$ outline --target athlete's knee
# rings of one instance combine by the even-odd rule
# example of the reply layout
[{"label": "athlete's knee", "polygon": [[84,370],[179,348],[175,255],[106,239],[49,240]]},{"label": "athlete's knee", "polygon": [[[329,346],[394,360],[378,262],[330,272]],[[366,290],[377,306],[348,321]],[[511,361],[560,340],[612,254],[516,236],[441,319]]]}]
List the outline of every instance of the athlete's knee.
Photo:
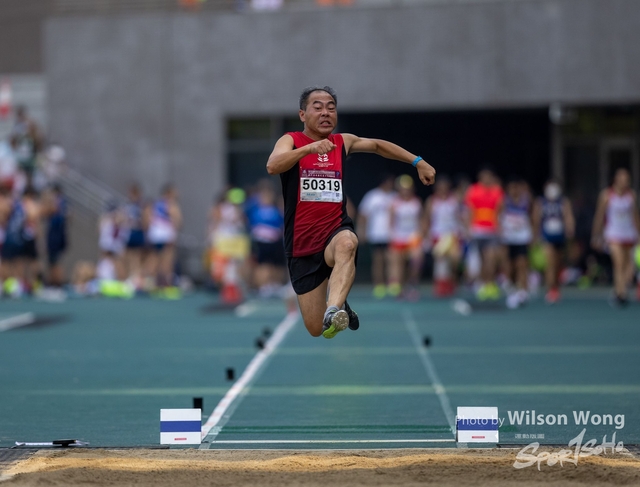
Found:
[{"label": "athlete's knee", "polygon": [[358,244],[357,238],[354,233],[348,232],[344,232],[340,239],[336,243],[336,252],[342,254],[355,254]]},{"label": "athlete's knee", "polygon": [[305,320],[304,322],[307,329],[311,336],[315,337],[319,337],[322,333],[323,329],[323,326],[322,321],[314,320]]},{"label": "athlete's knee", "polygon": [[308,330],[311,336],[314,337],[318,337],[322,335],[322,328],[318,328],[320,329],[312,329],[314,330],[308,329]]}]

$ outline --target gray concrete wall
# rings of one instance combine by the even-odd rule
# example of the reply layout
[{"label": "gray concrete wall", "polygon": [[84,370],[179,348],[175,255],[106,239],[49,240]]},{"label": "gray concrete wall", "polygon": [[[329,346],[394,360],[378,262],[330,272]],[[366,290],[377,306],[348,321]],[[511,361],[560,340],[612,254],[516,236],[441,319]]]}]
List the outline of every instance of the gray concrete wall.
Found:
[{"label": "gray concrete wall", "polygon": [[173,13],[104,17],[58,17],[47,22],[45,59],[49,86],[51,133],[67,147],[72,163],[120,190],[132,179],[145,179],[147,191],[155,191],[169,178],[177,182],[185,209],[185,231],[202,236],[208,203],[225,182],[225,117],[246,114],[282,115],[295,113],[298,93],[307,84],[331,84],[338,90],[340,110],[361,111],[516,107],[545,105],[557,101],[576,104],[640,102],[640,3],[636,0],[509,0],[480,2],[387,7],[293,10],[259,14]]}]

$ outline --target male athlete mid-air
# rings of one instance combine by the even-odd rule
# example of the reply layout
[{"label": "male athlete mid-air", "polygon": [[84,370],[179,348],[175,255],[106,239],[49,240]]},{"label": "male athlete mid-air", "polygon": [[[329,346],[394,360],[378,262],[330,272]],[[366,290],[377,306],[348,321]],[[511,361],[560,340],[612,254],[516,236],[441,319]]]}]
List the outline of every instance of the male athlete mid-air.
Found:
[{"label": "male athlete mid-air", "polygon": [[281,174],[285,209],[285,228],[284,241],[291,281],[297,296],[305,326],[311,335],[331,338],[348,327],[356,331],[359,326],[358,316],[348,305],[346,299],[354,281],[356,253],[358,242],[353,223],[346,213],[346,195],[342,189],[347,155],[359,152],[374,153],[386,158],[410,164],[417,168],[419,179],[426,185],[434,184],[435,169],[419,157],[388,141],[361,138],[351,134],[332,134],[337,125],[337,95],[332,88],[327,86],[306,88],[300,96],[299,116],[304,125],[304,131],[287,133],[278,140],[267,163],[267,170],[270,175]]}]

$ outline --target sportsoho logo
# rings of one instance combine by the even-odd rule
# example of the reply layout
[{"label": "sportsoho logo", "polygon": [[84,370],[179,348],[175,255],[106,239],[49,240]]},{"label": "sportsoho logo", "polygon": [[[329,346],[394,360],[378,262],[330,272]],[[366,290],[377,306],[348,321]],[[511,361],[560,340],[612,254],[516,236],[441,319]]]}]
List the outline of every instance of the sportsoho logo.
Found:
[{"label": "sportsoho logo", "polygon": [[[539,451],[540,443],[536,442],[531,443],[520,450],[513,465],[517,469],[523,469],[537,464],[538,471],[544,462],[549,466],[559,465],[563,467],[566,462],[577,466],[579,459],[605,454],[621,453],[624,449],[623,441],[616,442],[616,432],[614,431],[609,442],[606,434],[599,445],[596,438],[584,442],[587,428],[583,428],[581,432],[567,443],[570,449],[563,449],[557,452]],[[507,416],[511,425],[554,426],[568,426],[570,416],[563,414],[536,414],[536,410],[526,411],[508,411]],[[594,414],[590,411],[573,411],[571,417],[575,426],[612,426],[617,430],[623,429],[625,425],[625,414]],[[501,418],[500,425],[504,424],[505,418]]]},{"label": "sportsoho logo", "polygon": [[540,446],[538,442],[531,443],[525,447],[517,454],[516,459],[513,465],[515,469],[522,469],[536,464],[539,471],[542,463],[546,463],[549,467],[558,464],[563,467],[565,463],[570,463],[577,466],[579,459],[603,454],[614,453],[620,453],[625,449],[622,441],[616,443],[616,433],[614,432],[610,442],[607,441],[607,435],[603,437],[602,443],[598,446],[596,438],[589,440],[583,444],[586,428],[584,428],[579,435],[572,439],[568,444],[571,449],[564,449],[557,452],[542,451],[536,454]]}]

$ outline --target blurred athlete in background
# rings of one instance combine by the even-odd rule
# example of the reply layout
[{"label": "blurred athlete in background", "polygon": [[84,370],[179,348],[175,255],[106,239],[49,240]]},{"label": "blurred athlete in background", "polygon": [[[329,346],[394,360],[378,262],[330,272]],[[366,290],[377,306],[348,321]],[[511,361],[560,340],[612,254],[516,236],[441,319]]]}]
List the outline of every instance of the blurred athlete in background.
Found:
[{"label": "blurred athlete in background", "polygon": [[231,188],[221,197],[216,200],[210,211],[209,220],[210,260],[211,276],[214,282],[221,287],[221,300],[227,304],[238,304],[244,299],[243,286],[243,276],[246,276],[246,261],[250,254],[250,241],[247,234],[245,214],[243,208],[246,198],[245,191],[239,188]]},{"label": "blurred athlete in background", "polygon": [[[418,283],[421,275],[423,260],[423,248],[422,203],[415,193],[414,182],[412,177],[408,175],[403,175],[397,178],[396,186],[398,193],[391,205],[389,264],[389,294],[395,297],[399,296],[401,292],[404,298],[414,301],[419,299]],[[407,264],[410,268],[406,270]]]},{"label": "blurred athlete in background", "polygon": [[172,184],[167,184],[162,189],[160,198],[153,203],[148,209],[145,218],[148,223],[146,238],[151,247],[148,259],[149,275],[155,277],[155,285],[161,288],[168,288],[169,292],[174,291],[173,281],[178,231],[182,224],[182,215],[177,196],[177,191]]},{"label": "blurred athlete in background", "polygon": [[547,288],[545,298],[548,303],[553,304],[560,300],[559,281],[560,266],[563,252],[567,241],[573,238],[575,230],[575,221],[570,201],[563,196],[560,184],[554,180],[550,180],[545,184],[543,196],[537,199],[534,207],[533,218],[533,226],[536,240],[543,242],[546,261],[545,274],[545,281]]},{"label": "blurred athlete in background", "polygon": [[259,296],[263,298],[273,297],[279,295],[282,287],[285,263],[285,257],[282,243],[284,222],[282,212],[277,203],[277,195],[272,185],[267,181],[261,185],[254,202],[246,211],[249,227],[255,266],[253,273],[254,285],[258,288]]},{"label": "blurred athlete in background", "polygon": [[456,273],[462,256],[461,239],[462,227],[459,196],[453,191],[449,178],[440,176],[435,184],[433,195],[426,199],[424,214],[424,226],[427,237],[426,246],[432,253],[434,260],[434,294],[439,297],[445,297],[454,294],[455,290]]},{"label": "blurred athlete in background", "polygon": [[465,196],[465,203],[468,208],[468,215],[467,232],[471,240],[471,244],[476,246],[481,255],[481,281],[476,293],[479,300],[496,299],[500,298],[500,291],[495,281],[496,278],[500,246],[499,216],[503,202],[503,191],[493,171],[488,168],[483,168],[478,174],[478,182],[469,187]]},{"label": "blurred athlete in background", "polygon": [[624,306],[628,303],[627,292],[633,277],[634,266],[633,257],[633,249],[638,240],[640,225],[640,218],[637,205],[637,197],[630,184],[630,175],[627,169],[621,168],[615,172],[613,183],[611,187],[602,191],[599,198],[593,225],[592,242],[593,247],[597,249],[603,249],[603,240],[609,249],[613,265],[614,293],[611,303],[616,306]]},{"label": "blurred athlete in background", "polygon": [[372,264],[371,272],[374,286],[373,293],[375,298],[380,299],[385,297],[387,290],[386,286],[388,275],[385,271],[387,266],[389,241],[390,237],[390,208],[395,196],[393,176],[386,175],[379,186],[366,193],[359,206],[358,221],[357,227],[359,240],[363,243],[367,243],[371,248]]},{"label": "blurred athlete in background", "polygon": [[47,231],[46,244],[49,270],[48,285],[55,287],[62,287],[65,281],[64,276],[64,270],[61,261],[63,254],[67,247],[68,204],[60,185],[56,184],[43,196],[42,212],[47,221]]},{"label": "blurred athlete in background", "polygon": [[311,335],[331,338],[348,327],[355,330],[360,326],[357,316],[349,307],[346,300],[354,280],[356,253],[358,242],[352,221],[346,213],[346,197],[342,186],[347,155],[359,152],[375,153],[383,157],[414,165],[423,184],[432,184],[435,179],[435,170],[421,158],[388,141],[360,138],[351,134],[332,134],[337,125],[337,95],[331,87],[305,88],[299,99],[299,116],[304,125],[303,131],[288,133],[278,140],[267,163],[268,174],[280,174],[282,183],[285,208],[285,252],[288,258],[292,285],[297,295],[304,323]]},{"label": "blurred athlete in background", "polygon": [[533,233],[531,219],[532,207],[530,194],[526,182],[521,179],[513,179],[507,183],[501,215],[501,233],[502,241],[506,247],[506,273],[508,281],[507,290],[508,294],[506,303],[509,308],[517,308],[528,301],[529,247],[533,239]]},{"label": "blurred athlete in background", "polygon": [[126,235],[125,262],[127,278],[137,291],[143,288],[143,260],[146,241],[145,237],[144,204],[141,188],[136,184],[132,184],[129,189],[128,200],[124,207],[124,220],[123,224]]}]

